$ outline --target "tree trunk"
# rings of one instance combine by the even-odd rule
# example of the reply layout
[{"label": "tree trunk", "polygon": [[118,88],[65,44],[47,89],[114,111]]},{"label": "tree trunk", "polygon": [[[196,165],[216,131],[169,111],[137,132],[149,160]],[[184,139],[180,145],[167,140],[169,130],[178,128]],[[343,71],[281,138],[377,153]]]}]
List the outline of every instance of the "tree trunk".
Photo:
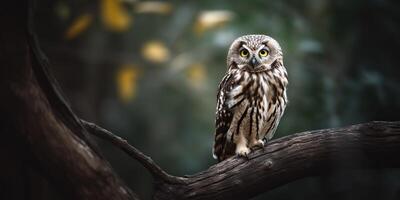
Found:
[{"label": "tree trunk", "polygon": [[[31,1],[24,1],[11,1],[3,2],[0,9],[2,30],[0,34],[0,55],[1,71],[0,76],[1,102],[0,106],[1,118],[1,130],[3,134],[1,155],[2,164],[0,173],[2,178],[1,183],[1,197],[8,199],[42,199],[41,194],[50,198],[47,181],[56,191],[56,196],[61,196],[67,199],[135,199],[136,197],[122,182],[115,174],[108,163],[97,149],[74,114],[61,96],[56,82],[47,71],[48,63],[38,46],[34,37],[32,26]],[[44,192],[40,194],[34,194],[42,188]]]}]

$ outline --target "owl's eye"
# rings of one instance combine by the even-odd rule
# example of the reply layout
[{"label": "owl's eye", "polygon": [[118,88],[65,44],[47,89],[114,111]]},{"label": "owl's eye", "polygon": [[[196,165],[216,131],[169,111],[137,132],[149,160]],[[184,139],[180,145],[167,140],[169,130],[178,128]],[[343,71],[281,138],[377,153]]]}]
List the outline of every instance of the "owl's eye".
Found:
[{"label": "owl's eye", "polygon": [[262,49],[259,51],[259,55],[262,57],[266,57],[268,55],[268,51],[266,49]]},{"label": "owl's eye", "polygon": [[248,50],[244,49],[240,50],[240,56],[243,57],[248,57],[249,54]]}]

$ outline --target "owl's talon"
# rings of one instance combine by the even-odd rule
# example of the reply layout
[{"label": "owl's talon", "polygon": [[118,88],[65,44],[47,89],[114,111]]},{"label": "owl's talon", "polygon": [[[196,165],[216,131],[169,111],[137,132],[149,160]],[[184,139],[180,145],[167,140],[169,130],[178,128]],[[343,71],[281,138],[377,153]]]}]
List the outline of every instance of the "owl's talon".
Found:
[{"label": "owl's talon", "polygon": [[265,142],[262,140],[257,140],[253,143],[252,148],[253,149],[260,148],[264,149]]},{"label": "owl's talon", "polygon": [[265,142],[262,140],[258,140],[256,144],[256,146],[258,146],[262,148],[264,148]]},{"label": "owl's talon", "polygon": [[265,139],[260,140],[264,143],[263,144],[262,149],[264,150],[266,146],[266,143],[269,142]]},{"label": "owl's talon", "polygon": [[246,159],[247,160],[251,159],[249,157],[249,153],[245,153],[243,154],[237,154],[238,156]]},{"label": "owl's talon", "polygon": [[248,154],[250,153],[250,149],[246,147],[237,147],[236,150],[236,154],[240,157],[244,157],[248,158]]}]

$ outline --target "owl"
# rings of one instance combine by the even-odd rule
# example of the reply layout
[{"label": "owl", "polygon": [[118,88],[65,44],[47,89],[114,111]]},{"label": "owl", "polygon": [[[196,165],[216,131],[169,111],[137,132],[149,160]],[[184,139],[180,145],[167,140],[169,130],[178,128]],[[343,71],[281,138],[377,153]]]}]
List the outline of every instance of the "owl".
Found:
[{"label": "owl", "polygon": [[234,155],[247,156],[256,147],[264,147],[264,143],[272,138],[275,132],[286,107],[287,101],[286,89],[288,84],[288,77],[287,72],[283,64],[283,54],[280,46],[277,41],[270,37],[265,35],[245,35],[234,40],[229,49],[227,57],[227,71],[219,85],[217,98],[216,117],[215,123],[216,127],[214,144],[213,149],[213,157],[221,161]]}]

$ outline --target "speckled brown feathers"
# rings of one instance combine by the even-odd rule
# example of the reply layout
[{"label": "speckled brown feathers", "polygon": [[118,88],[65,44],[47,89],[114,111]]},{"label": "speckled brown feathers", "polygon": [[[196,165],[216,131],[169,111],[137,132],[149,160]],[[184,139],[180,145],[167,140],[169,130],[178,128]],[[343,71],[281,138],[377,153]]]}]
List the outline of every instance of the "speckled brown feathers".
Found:
[{"label": "speckled brown feathers", "polygon": [[281,48],[277,42],[269,36],[261,35],[247,35],[239,38],[234,41],[231,46],[228,53],[228,70],[221,82],[219,86],[216,113],[216,128],[213,152],[214,157],[220,161],[230,157],[236,154],[243,156],[247,156],[254,147],[264,145],[264,141],[271,139],[284,112],[287,102],[286,91],[286,87],[288,83],[286,70],[283,64],[283,60]]}]

